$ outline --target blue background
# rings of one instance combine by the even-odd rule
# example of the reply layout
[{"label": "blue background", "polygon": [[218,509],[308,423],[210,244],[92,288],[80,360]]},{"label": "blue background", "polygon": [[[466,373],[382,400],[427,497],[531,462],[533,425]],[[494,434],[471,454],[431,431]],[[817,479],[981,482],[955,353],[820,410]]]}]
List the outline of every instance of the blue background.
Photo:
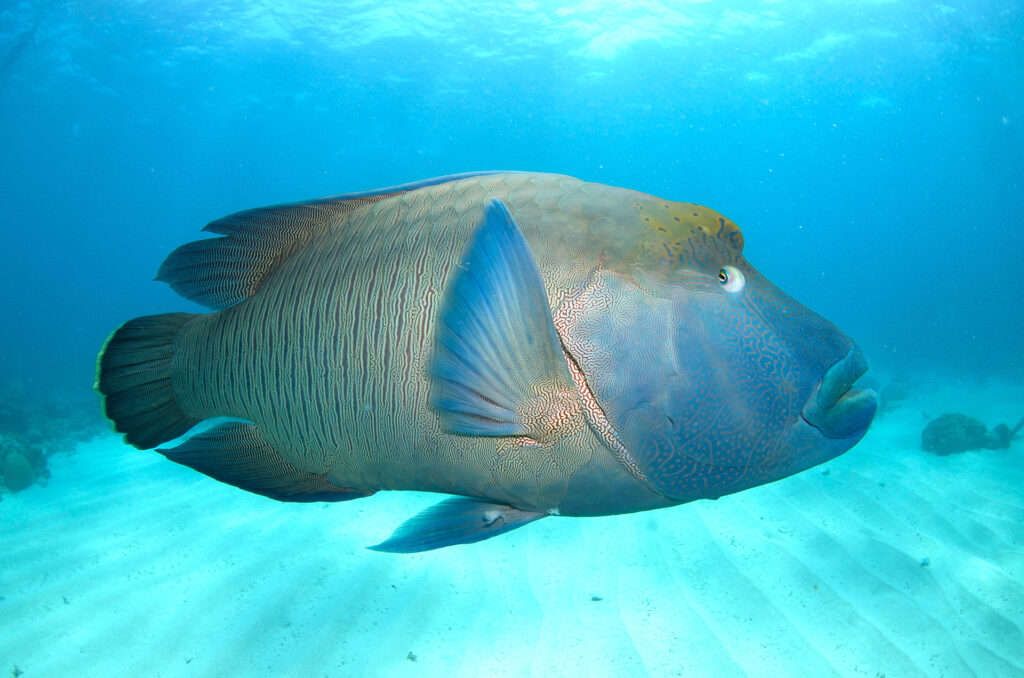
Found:
[{"label": "blue background", "polygon": [[162,258],[211,220],[243,208],[371,188],[469,169],[520,169],[559,172],[706,205],[727,214],[745,230],[748,260],[782,288],[847,331],[882,370],[1024,377],[1022,186],[1024,178],[1024,11],[1016,2],[708,2],[477,3],[455,2],[69,2],[0,4],[0,367],[7,380],[90,388],[95,356],[108,332],[133,315],[197,308],[152,279]]}]

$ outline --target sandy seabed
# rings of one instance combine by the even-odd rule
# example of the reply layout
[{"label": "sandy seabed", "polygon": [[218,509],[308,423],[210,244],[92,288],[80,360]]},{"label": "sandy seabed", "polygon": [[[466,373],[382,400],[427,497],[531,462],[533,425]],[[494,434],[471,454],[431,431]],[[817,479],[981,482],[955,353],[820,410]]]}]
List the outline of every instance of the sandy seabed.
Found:
[{"label": "sandy seabed", "polygon": [[880,417],[862,443],[838,459],[792,478],[717,500],[648,513],[593,519],[547,519],[483,543],[406,556],[367,551],[406,518],[439,499],[431,494],[388,493],[340,504],[284,504],[241,492],[110,437],[81,444],[73,454],[52,458],[50,484],[2,497],[0,515],[0,671],[35,676],[706,676],[1023,676],[1024,667],[1024,440],[1003,452],[987,451],[940,457],[919,451],[920,433],[929,416],[960,410],[993,424],[1022,416],[1024,384],[918,386],[903,406]]}]

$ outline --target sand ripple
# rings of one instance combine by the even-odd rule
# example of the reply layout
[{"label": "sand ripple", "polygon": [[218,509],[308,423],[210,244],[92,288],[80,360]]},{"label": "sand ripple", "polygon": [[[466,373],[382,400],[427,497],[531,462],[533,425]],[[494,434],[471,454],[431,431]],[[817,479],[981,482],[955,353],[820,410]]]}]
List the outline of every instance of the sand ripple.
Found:
[{"label": "sand ripple", "polygon": [[879,422],[863,444],[837,461],[783,482],[719,500],[654,513],[585,520],[551,519],[480,545],[405,557],[365,551],[407,516],[435,500],[427,495],[390,495],[333,506],[277,504],[206,480],[151,453],[133,451],[110,439],[82,446],[76,455],[50,460],[54,476],[48,488],[35,488],[0,501],[1,671],[17,666],[28,676],[327,675],[588,676],[1024,676],[1024,449],[936,458],[908,447],[916,420],[892,416]]}]

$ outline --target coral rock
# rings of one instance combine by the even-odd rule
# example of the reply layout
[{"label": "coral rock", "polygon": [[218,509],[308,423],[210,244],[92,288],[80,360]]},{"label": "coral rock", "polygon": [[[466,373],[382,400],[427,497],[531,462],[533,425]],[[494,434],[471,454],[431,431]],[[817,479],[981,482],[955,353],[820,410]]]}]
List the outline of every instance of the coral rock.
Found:
[{"label": "coral rock", "polygon": [[929,423],[922,433],[922,449],[941,455],[947,455],[985,447],[987,429],[982,422],[966,415],[958,413],[952,414],[943,414]]},{"label": "coral rock", "polygon": [[18,452],[11,452],[7,454],[4,465],[4,475],[5,483],[12,492],[17,492],[27,488],[34,482],[35,476],[31,465],[26,457],[22,454]]}]

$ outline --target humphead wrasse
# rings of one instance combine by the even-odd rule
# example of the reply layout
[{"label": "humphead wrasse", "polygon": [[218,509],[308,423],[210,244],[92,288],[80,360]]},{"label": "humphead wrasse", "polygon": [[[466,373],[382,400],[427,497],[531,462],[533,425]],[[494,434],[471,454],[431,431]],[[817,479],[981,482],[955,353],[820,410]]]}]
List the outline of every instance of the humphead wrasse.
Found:
[{"label": "humphead wrasse", "polygon": [[221,235],[181,246],[165,260],[157,276],[182,295],[216,310],[207,314],[173,313],[131,319],[109,337],[98,359],[97,385],[106,415],[129,444],[148,449],[174,439],[209,417],[232,417],[160,453],[225,483],[281,501],[346,501],[391,489],[457,494],[403,523],[377,550],[411,552],[482,540],[548,515],[597,516],[649,510],[724,495],[786,477],[844,453],[863,437],[876,411],[876,394],[852,386],[868,366],[856,345],[833,325],[787,296],[745,262],[742,233],[734,223],[708,208],[558,175],[481,171],[388,188],[240,212],[210,223],[205,230]]}]

